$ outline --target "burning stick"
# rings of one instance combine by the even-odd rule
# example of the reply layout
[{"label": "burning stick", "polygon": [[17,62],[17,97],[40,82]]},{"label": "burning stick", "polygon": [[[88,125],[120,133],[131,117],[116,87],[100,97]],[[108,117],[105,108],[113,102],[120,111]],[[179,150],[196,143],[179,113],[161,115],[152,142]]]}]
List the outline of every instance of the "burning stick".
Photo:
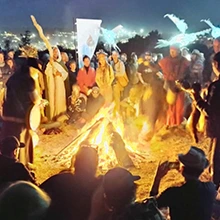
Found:
[{"label": "burning stick", "polygon": [[93,124],[78,135],[66,146],[59,152],[58,152],[56,156],[60,155],[64,150],[71,146],[84,134],[92,129],[96,126],[100,124],[102,122],[104,118],[102,118],[98,120]]}]

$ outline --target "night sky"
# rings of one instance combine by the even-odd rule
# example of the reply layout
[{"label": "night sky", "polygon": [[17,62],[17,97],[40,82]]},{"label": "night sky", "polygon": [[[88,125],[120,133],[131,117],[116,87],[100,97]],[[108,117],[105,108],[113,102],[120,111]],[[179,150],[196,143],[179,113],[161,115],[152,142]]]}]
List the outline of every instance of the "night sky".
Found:
[{"label": "night sky", "polygon": [[22,29],[33,28],[29,17],[32,13],[45,28],[72,28],[73,18],[98,18],[103,20],[102,26],[106,28],[112,28],[117,25],[121,24],[128,28],[134,28],[137,30],[140,28],[147,30],[157,29],[163,32],[176,31],[176,29],[172,22],[167,18],[163,18],[164,14],[169,13],[174,13],[179,17],[185,19],[189,26],[189,31],[195,31],[203,29],[207,27],[206,25],[200,22],[200,20],[210,18],[214,24],[220,24],[220,0],[140,0],[0,0],[0,30],[6,28],[12,31],[15,29]]}]

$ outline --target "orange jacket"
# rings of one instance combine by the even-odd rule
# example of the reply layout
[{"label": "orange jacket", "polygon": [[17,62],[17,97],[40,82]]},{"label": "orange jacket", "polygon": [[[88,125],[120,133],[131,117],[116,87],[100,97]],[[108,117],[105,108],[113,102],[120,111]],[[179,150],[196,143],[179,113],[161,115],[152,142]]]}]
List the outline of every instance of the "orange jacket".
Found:
[{"label": "orange jacket", "polygon": [[84,66],[83,68],[82,68],[78,71],[77,78],[77,84],[78,84],[80,88],[80,92],[84,93],[86,96],[87,94],[88,89],[94,86],[95,84],[96,73],[94,68],[90,67],[89,68],[88,73],[85,68]]}]

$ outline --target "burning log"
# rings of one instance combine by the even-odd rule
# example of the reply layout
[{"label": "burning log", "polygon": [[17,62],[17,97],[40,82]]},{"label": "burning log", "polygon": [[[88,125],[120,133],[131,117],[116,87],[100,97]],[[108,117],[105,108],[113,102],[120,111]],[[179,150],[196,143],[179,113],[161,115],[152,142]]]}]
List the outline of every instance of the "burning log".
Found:
[{"label": "burning log", "polygon": [[[118,165],[125,167],[134,167],[134,163],[135,161],[135,164],[146,159],[143,152],[140,153],[136,148],[139,144],[137,142],[133,142],[125,138],[125,129],[123,121],[121,115],[114,116],[113,111],[114,105],[113,105],[106,108],[102,108],[96,116],[82,128],[80,133],[63,149],[57,154],[57,160],[61,161],[62,165],[64,162],[66,165],[66,160],[72,158],[72,163],[73,163],[75,155],[80,147],[85,145],[93,147],[97,149],[99,156],[99,168],[104,171],[105,171]],[[134,162],[133,162],[130,157],[134,158]],[[71,162],[68,160],[68,164]]]},{"label": "burning log", "polygon": [[68,148],[73,146],[78,139],[93,128],[100,124],[100,122],[104,119],[102,118],[100,119],[95,123],[89,127],[87,128],[78,135],[64,148],[59,152],[58,152],[57,156],[61,154],[62,152]]},{"label": "burning log", "polygon": [[114,150],[117,160],[119,165],[122,166],[126,168],[134,167],[134,165],[128,154],[127,150],[126,152],[125,144],[121,136],[117,132],[113,131],[111,135],[111,139],[110,144]]}]

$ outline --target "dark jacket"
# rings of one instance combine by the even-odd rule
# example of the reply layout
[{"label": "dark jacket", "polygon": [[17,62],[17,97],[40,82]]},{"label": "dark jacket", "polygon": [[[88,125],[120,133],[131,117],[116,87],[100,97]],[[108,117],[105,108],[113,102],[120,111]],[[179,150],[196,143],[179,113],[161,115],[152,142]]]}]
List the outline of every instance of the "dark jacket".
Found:
[{"label": "dark jacket", "polygon": [[61,173],[63,174],[58,174],[51,177],[40,185],[40,188],[44,190],[50,197],[52,201],[48,213],[47,219],[58,220],[71,220],[75,219],[80,220],[87,220],[89,215],[90,211],[92,196],[98,186],[101,182],[101,179],[95,177],[75,175],[71,173]]},{"label": "dark jacket", "polygon": [[0,185],[9,182],[13,182],[21,180],[25,181],[29,181],[33,183],[35,183],[35,180],[27,169],[23,164],[12,158],[7,157],[2,155],[0,155]]},{"label": "dark jacket", "polygon": [[206,101],[202,99],[198,96],[196,99],[197,103],[197,108],[198,108],[206,114],[206,120],[207,122],[206,129],[208,137],[214,138],[216,137],[220,137],[220,79],[218,79],[218,80],[210,84],[209,88],[208,89],[208,93]]}]

